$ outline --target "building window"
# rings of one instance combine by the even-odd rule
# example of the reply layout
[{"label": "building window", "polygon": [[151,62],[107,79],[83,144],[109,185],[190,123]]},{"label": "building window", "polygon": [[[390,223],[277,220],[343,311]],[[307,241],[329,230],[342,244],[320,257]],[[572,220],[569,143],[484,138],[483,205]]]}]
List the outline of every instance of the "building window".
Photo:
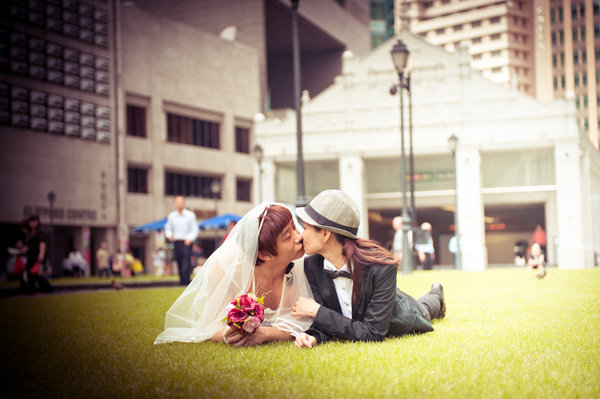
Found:
[{"label": "building window", "polygon": [[559,32],[559,44],[564,44],[564,32],[565,31],[561,30]]},{"label": "building window", "polygon": [[472,41],[473,44],[478,44],[482,42],[482,38],[480,37],[475,37],[477,38],[473,38]]},{"label": "building window", "polygon": [[167,113],[167,140],[171,142],[187,144],[204,147],[218,149],[220,148],[219,129],[219,123],[208,121]]},{"label": "building window", "polygon": [[556,54],[552,54],[552,61],[553,67],[557,67],[557,56]]},{"label": "building window", "polygon": [[587,86],[587,73],[588,72],[584,71],[580,74],[582,74],[582,86]]},{"label": "building window", "polygon": [[501,56],[501,50],[495,50],[497,51],[492,51],[491,54],[492,57],[497,57]]},{"label": "building window", "polygon": [[527,43],[528,40],[527,35],[522,35],[522,41],[523,43]]},{"label": "building window", "polygon": [[563,21],[563,7],[561,6],[559,6],[558,11],[558,19],[561,24]]},{"label": "building window", "polygon": [[561,66],[563,66],[564,68],[565,63],[565,59],[564,54],[562,51],[560,54],[560,58]]},{"label": "building window", "polygon": [[556,76],[554,76],[553,79],[553,86],[556,91],[558,88],[558,80]]},{"label": "building window", "polygon": [[585,48],[581,50],[581,60],[582,64],[585,64],[587,61],[587,55],[586,50]]},{"label": "building window", "polygon": [[585,7],[584,3],[580,3],[580,17],[583,18],[585,17]]},{"label": "building window", "polygon": [[147,182],[148,173],[147,169],[131,167],[128,167],[127,181],[128,191],[130,193],[148,193],[148,189]]},{"label": "building window", "polygon": [[245,179],[237,179],[236,184],[236,197],[237,201],[247,202],[251,202],[251,180]]},{"label": "building window", "polygon": [[583,104],[584,108],[588,109],[588,96],[586,93],[583,97]]},{"label": "building window", "polygon": [[215,193],[212,192],[211,188],[212,182],[217,181],[221,186],[221,178],[212,176],[190,175],[177,173],[165,172],[165,195],[181,195],[191,197],[195,197],[217,199],[221,199],[221,192]]},{"label": "building window", "polygon": [[595,58],[598,62],[600,59],[600,47],[596,47],[595,52]]},{"label": "building window", "polygon": [[493,73],[501,73],[502,69],[501,67],[494,67],[496,68],[492,68],[491,71]]},{"label": "building window", "polygon": [[577,5],[572,5],[572,18],[573,20],[577,19]]},{"label": "building window", "polygon": [[573,55],[573,59],[574,65],[578,65],[579,63],[579,53],[577,49],[575,49]]},{"label": "building window", "polygon": [[481,21],[479,20],[480,21],[475,21],[471,22],[471,27],[473,28],[477,28],[481,26]]},{"label": "building window", "polygon": [[551,41],[553,46],[556,45],[556,32],[552,32],[551,35]]},{"label": "building window", "polygon": [[585,130],[588,130],[589,128],[589,120],[587,116],[584,120],[584,126]]},{"label": "building window", "polygon": [[437,35],[443,35],[445,32],[445,28],[439,28],[441,29],[436,29],[436,31],[435,31]]},{"label": "building window", "polygon": [[472,56],[473,60],[478,60],[482,59],[482,54],[473,54]]},{"label": "building window", "polygon": [[555,23],[556,21],[556,15],[554,7],[552,10],[551,8],[551,23]]},{"label": "building window", "polygon": [[490,39],[493,40],[498,40],[502,37],[501,36],[500,34],[494,34],[490,36]]},{"label": "building window", "polygon": [[490,18],[490,24],[495,24],[500,23],[500,17],[494,17]]},{"label": "building window", "polygon": [[250,139],[250,129],[241,127],[236,127],[235,130],[236,148],[236,152],[242,153],[249,154],[250,150],[249,137]]},{"label": "building window", "polygon": [[463,29],[463,25],[461,24],[459,25],[454,25],[453,28],[454,31],[461,31]]},{"label": "building window", "polygon": [[600,37],[600,25],[599,23],[595,23],[594,26],[594,36],[597,37],[595,38]]},{"label": "building window", "polygon": [[577,31],[578,33],[577,27],[574,27],[573,30],[573,42],[577,42],[578,40],[577,33],[578,35]]},{"label": "building window", "polygon": [[599,15],[600,13],[600,9],[599,2],[598,0],[594,0],[593,5],[593,11],[594,15]]},{"label": "building window", "polygon": [[[599,83],[600,81],[600,69],[597,69],[596,74],[596,82]],[[600,106],[600,102],[598,105]],[[599,95],[600,97],[600,94]]]},{"label": "building window", "polygon": [[142,107],[127,104],[126,109],[126,113],[127,135],[132,136],[142,137],[146,137],[146,109]]},{"label": "building window", "polygon": [[581,41],[585,41],[585,26],[581,26],[580,29],[580,39]]},{"label": "building window", "polygon": [[574,75],[574,79],[575,87],[579,87],[579,73],[576,72]]},{"label": "building window", "polygon": [[564,89],[565,87],[565,76],[563,75],[561,75],[561,88]]},{"label": "building window", "polygon": [[576,96],[575,99],[576,108],[579,109],[580,107],[580,97],[578,96]]}]

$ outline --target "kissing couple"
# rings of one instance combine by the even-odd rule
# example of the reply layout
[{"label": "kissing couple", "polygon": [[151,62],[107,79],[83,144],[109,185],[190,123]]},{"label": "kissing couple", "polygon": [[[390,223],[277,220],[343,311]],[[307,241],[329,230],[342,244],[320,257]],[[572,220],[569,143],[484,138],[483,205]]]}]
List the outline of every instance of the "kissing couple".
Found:
[{"label": "kissing couple", "polygon": [[[257,345],[272,341],[295,340],[296,347],[313,347],[330,339],[357,341],[380,341],[387,337],[433,331],[431,320],[446,316],[442,284],[434,283],[428,293],[417,299],[397,289],[397,260],[384,248],[373,240],[357,238],[360,219],[358,207],[348,195],[338,190],[326,190],[317,195],[306,207],[296,209],[296,215],[303,225],[298,225],[290,210],[282,204],[263,203],[249,211],[235,226],[225,241],[207,260],[201,270],[167,312],[164,331],[156,338],[155,344],[174,342],[198,342],[209,340],[235,346]],[[244,317],[249,320],[247,324],[241,323]]]}]

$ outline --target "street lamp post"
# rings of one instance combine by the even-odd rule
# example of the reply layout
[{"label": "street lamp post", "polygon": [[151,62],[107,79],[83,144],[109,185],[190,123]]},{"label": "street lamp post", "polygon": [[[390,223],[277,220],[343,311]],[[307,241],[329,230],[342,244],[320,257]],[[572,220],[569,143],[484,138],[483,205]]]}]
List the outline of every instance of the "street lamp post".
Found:
[{"label": "street lamp post", "polygon": [[302,139],[301,112],[301,81],[300,58],[300,50],[298,24],[298,6],[299,0],[291,0],[292,6],[292,34],[293,60],[294,94],[294,102],[296,114],[297,151],[297,193],[296,206],[301,207],[306,205],[303,156]]},{"label": "street lamp post", "polygon": [[[218,178],[214,178],[211,183],[210,186],[210,190],[215,201],[215,217],[218,216],[218,202],[220,194],[221,188],[221,183],[219,179]],[[218,233],[219,232],[215,231],[215,250],[217,249],[219,244]]]},{"label": "street lamp post", "polygon": [[456,244],[456,251],[454,261],[454,268],[459,270],[461,267],[461,248],[459,227],[458,214],[458,192],[457,179],[456,156],[456,152],[458,144],[458,137],[453,133],[448,139],[448,145],[450,150],[452,154],[453,166],[454,181],[455,189],[455,205],[454,220],[455,228],[454,237]]},{"label": "street lamp post", "polygon": [[259,145],[261,144],[256,144],[253,149],[254,155],[257,161],[258,167],[258,203],[262,203],[262,176],[263,172],[262,165],[262,161],[264,156],[264,152],[262,146]]},{"label": "street lamp post", "polygon": [[408,233],[412,226],[411,218],[408,213],[406,174],[406,157],[405,150],[404,127],[403,96],[403,89],[410,90],[410,75],[404,76],[404,71],[406,67],[410,52],[404,43],[399,39],[391,50],[391,56],[398,74],[399,79],[399,83],[392,86],[390,92],[393,96],[399,88],[400,104],[400,123],[401,157],[401,176],[402,198],[402,215],[401,213],[403,235],[402,264],[402,273],[409,273],[413,271],[412,251],[409,247]]},{"label": "street lamp post", "polygon": [[50,223],[50,247],[49,254],[50,264],[52,267],[54,260],[54,234],[53,211],[53,206],[55,199],[56,201],[56,197],[55,192],[51,191],[46,195],[49,203]]},{"label": "street lamp post", "polygon": [[214,178],[211,183],[210,185],[210,189],[213,199],[214,197],[215,203],[215,216],[219,215],[218,214],[218,204],[219,196],[221,189],[221,183],[219,179],[218,178]]}]

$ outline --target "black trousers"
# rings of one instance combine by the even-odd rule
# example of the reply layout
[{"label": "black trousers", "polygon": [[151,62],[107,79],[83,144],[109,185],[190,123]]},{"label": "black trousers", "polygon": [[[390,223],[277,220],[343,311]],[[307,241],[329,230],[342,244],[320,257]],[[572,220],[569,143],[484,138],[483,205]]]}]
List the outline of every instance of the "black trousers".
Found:
[{"label": "black trousers", "polygon": [[431,291],[416,300],[419,305],[425,318],[429,321],[433,319],[439,318],[439,314],[441,309],[442,301],[442,297],[436,292]]},{"label": "black trousers", "polygon": [[180,279],[180,285],[188,285],[190,282],[191,267],[190,265],[191,249],[191,245],[187,247],[183,241],[176,241],[174,247],[174,258],[177,263]]}]

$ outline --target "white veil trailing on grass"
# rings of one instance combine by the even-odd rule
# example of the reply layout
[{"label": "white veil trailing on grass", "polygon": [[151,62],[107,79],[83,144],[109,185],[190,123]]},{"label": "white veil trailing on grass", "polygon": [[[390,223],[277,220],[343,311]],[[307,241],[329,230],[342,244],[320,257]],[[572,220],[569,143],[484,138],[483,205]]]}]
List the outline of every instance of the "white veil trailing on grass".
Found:
[{"label": "white veil trailing on grass", "polygon": [[[171,342],[199,342],[209,339],[226,326],[224,321],[227,305],[238,295],[252,291],[254,269],[257,255],[258,237],[260,232],[259,219],[272,204],[264,203],[250,210],[235,226],[225,241],[207,260],[201,270],[167,312],[164,331],[156,338],[155,344]],[[303,269],[303,259],[294,261],[294,266],[284,278],[281,302],[269,321],[270,325],[294,334],[307,330],[313,322],[311,318],[291,316],[292,309],[298,296],[312,297],[312,293]],[[269,309],[265,309],[265,321],[267,321]]]}]

